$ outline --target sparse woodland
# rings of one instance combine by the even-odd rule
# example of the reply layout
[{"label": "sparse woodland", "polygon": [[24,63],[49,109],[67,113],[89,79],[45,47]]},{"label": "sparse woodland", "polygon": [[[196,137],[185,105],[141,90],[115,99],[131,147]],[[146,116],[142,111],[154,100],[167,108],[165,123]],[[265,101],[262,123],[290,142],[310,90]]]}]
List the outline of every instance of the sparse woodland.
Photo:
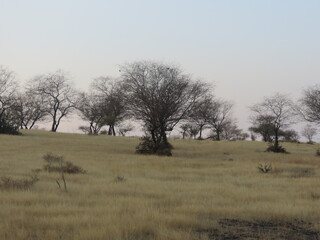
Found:
[{"label": "sparse woodland", "polygon": [[[271,239],[320,240],[320,145],[314,141],[320,119],[320,86],[311,86],[302,92],[302,98],[295,102],[287,96],[279,93],[260,99],[250,108],[251,114],[248,118],[251,124],[248,133],[238,127],[236,117],[232,115],[233,102],[215,97],[212,86],[194,79],[176,66],[153,62],[135,62],[120,66],[120,77],[114,78],[106,76],[94,79],[86,92],[77,91],[66,72],[61,71],[35,76],[23,85],[18,83],[13,72],[0,66],[0,239],[13,240],[50,240],[63,239],[85,240],[89,239],[102,240],[165,240],[169,239],[180,240]],[[61,121],[75,113],[88,124],[79,127],[85,134],[70,134],[58,132]],[[145,134],[142,138],[113,136],[124,136],[137,126],[128,123],[132,119],[143,126]],[[298,122],[307,123],[301,133],[307,140],[307,144],[299,144],[299,134],[291,127]],[[50,125],[51,132],[31,130],[40,122]],[[173,129],[181,133],[180,139],[168,138]],[[251,141],[243,141],[251,137]]]},{"label": "sparse woodland", "polygon": [[309,122],[302,134],[311,144],[316,133],[316,126],[320,123],[319,86],[312,86],[303,91],[303,96],[296,104],[288,96],[277,93],[250,107],[252,113],[248,120],[253,124],[249,129],[250,135],[245,131],[238,128],[236,118],[232,115],[233,103],[224,99],[217,99],[211,86],[203,82],[195,80],[176,66],[154,62],[146,61],[125,64],[120,67],[120,76],[116,78],[106,76],[97,78],[93,80],[87,92],[78,92],[67,74],[61,70],[51,73],[36,76],[28,81],[22,87],[15,79],[15,73],[0,66],[0,133],[19,134],[19,129],[31,129],[38,123],[44,121],[51,125],[51,132],[57,132],[62,119],[67,118],[72,114],[76,114],[88,124],[84,126],[79,126],[79,130],[91,135],[106,134],[114,136],[118,133],[123,136],[134,129],[133,124],[125,124],[126,120],[138,121],[144,127],[145,135],[136,148],[136,153],[171,156],[173,147],[168,140],[168,135],[175,129],[179,129],[183,138],[204,139],[203,130],[209,130],[210,134],[204,138],[216,140],[244,140],[250,138],[255,141],[258,137],[270,144],[266,151],[279,152],[286,152],[280,143],[284,141],[289,142],[299,142],[299,133],[289,127],[293,124],[302,121]]}]

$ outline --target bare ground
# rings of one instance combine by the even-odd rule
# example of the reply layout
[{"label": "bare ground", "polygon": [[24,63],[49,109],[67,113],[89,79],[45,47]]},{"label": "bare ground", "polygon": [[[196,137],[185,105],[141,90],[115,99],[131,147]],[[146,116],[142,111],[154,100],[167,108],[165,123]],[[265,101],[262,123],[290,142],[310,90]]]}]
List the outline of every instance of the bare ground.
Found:
[{"label": "bare ground", "polygon": [[218,240],[252,240],[256,239],[271,240],[320,240],[320,232],[312,229],[312,224],[310,223],[299,220],[295,220],[290,222],[262,221],[246,221],[234,219],[223,219],[219,221],[219,228],[205,229],[198,230],[199,233],[208,235],[209,239]]}]

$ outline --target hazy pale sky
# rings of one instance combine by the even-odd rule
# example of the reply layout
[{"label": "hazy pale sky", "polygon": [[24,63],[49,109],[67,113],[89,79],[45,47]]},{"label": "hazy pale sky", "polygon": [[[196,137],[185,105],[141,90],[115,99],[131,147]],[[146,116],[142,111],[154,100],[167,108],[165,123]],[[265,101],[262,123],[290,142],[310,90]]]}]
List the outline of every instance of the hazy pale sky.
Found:
[{"label": "hazy pale sky", "polygon": [[247,107],[276,92],[289,94],[294,98],[299,98],[302,89],[320,82],[320,0],[232,0],[120,0],[116,1],[100,0],[0,0],[0,65],[6,66],[17,73],[17,80],[24,81],[35,75],[62,69],[70,73],[76,86],[81,89],[86,89],[94,77],[105,75],[117,76],[120,64],[137,60],[154,60],[177,64],[193,76],[215,84],[215,95],[234,101],[235,105],[234,115],[238,118],[240,127],[247,128],[249,111]]}]

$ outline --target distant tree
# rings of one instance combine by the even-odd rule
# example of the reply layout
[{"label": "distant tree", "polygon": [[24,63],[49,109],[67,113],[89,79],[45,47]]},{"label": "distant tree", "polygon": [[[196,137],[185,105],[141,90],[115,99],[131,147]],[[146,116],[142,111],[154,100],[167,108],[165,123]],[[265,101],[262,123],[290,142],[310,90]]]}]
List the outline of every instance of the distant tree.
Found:
[{"label": "distant tree", "polygon": [[[128,108],[132,116],[143,122],[150,138],[146,138],[142,139],[142,143],[138,146],[137,152],[141,153],[145,152],[150,153],[155,153],[163,155],[171,155],[171,146],[167,139],[167,132],[172,131],[175,126],[183,119],[187,118],[188,113],[207,91],[206,84],[199,82],[193,82],[190,76],[186,75],[178,68],[174,66],[160,63],[150,62],[135,62],[121,67],[121,74],[124,81],[127,93],[127,102]],[[153,148],[146,150],[146,148]]]},{"label": "distant tree", "polygon": [[48,103],[44,97],[45,96],[35,94],[35,93],[36,92],[27,90],[25,93],[19,94],[19,95],[16,100],[16,105],[14,109],[14,113],[19,121],[20,128],[23,129],[32,129],[36,123],[45,119],[48,115],[49,110],[48,107]]},{"label": "distant tree", "polygon": [[[255,133],[251,131],[250,132],[250,137],[251,141],[256,141],[257,137]],[[250,131],[250,128],[249,129]]]},{"label": "distant tree", "polygon": [[77,103],[77,108],[79,111],[82,119],[89,122],[89,127],[83,126],[82,125],[80,130],[81,130],[86,133],[91,135],[98,135],[102,127],[106,125],[104,109],[104,103],[100,98],[93,94],[80,93],[79,95],[79,99]]},{"label": "distant tree", "polygon": [[196,139],[197,136],[199,132],[200,131],[198,126],[196,125],[190,124],[188,130],[189,135],[194,139]]},{"label": "distant tree", "polygon": [[126,136],[127,133],[133,130],[134,130],[134,126],[130,124],[123,124],[119,126],[118,125],[118,130],[120,135],[122,136]]},{"label": "distant tree", "polygon": [[311,87],[310,87],[304,91],[302,99],[300,99],[300,104],[297,108],[299,112],[303,117],[306,121],[318,124],[320,124],[320,85],[316,85]]},{"label": "distant tree", "polygon": [[227,101],[220,100],[216,100],[212,102],[211,109],[210,108],[211,113],[209,123],[211,128],[214,133],[215,137],[215,140],[220,141],[221,139],[221,135],[223,131],[225,124],[228,124],[229,121],[231,121],[231,112],[233,105],[231,102]]},{"label": "distant tree", "polygon": [[105,124],[109,126],[108,135],[116,136],[115,126],[125,120],[127,116],[126,105],[125,101],[126,91],[123,85],[120,80],[115,79],[108,77],[100,77],[95,79],[91,85],[92,91],[96,98],[99,100],[101,109],[101,115]]},{"label": "distant tree", "polygon": [[56,72],[38,76],[33,79],[29,82],[29,91],[43,99],[47,102],[48,115],[50,115],[52,122],[51,131],[56,132],[59,126],[62,119],[68,117],[72,113],[73,113],[76,107],[77,94],[76,90],[72,87],[71,83],[66,74],[60,70],[56,71]]},{"label": "distant tree", "polygon": [[182,138],[184,139],[189,136],[187,135],[189,134],[188,131],[190,127],[190,123],[183,123],[185,124],[180,125],[180,133],[182,134]]},{"label": "distant tree", "polygon": [[264,99],[261,103],[254,105],[250,108],[253,114],[252,118],[254,122],[266,116],[270,119],[270,123],[273,129],[274,136],[273,145],[267,149],[274,152],[283,152],[284,150],[279,143],[280,132],[294,122],[295,113],[292,107],[293,105],[291,100],[287,96],[279,94],[276,94],[272,96]]},{"label": "distant tree", "polygon": [[317,133],[317,129],[309,124],[307,124],[303,129],[301,134],[308,139],[308,143],[311,144],[313,143],[313,138]]},{"label": "distant tree", "polygon": [[18,88],[18,84],[15,80],[15,77],[13,72],[7,69],[0,65],[0,133],[11,134],[18,134],[19,124],[14,114],[14,110],[16,106],[16,99],[17,97],[16,92]]},{"label": "distant tree", "polygon": [[297,142],[295,143],[299,142],[299,135],[295,130],[289,129],[290,130],[286,130],[281,133],[281,135],[283,139],[282,141],[289,142]]},{"label": "distant tree", "polygon": [[212,96],[208,94],[209,95],[204,96],[202,100],[196,103],[191,112],[190,113],[190,120],[192,121],[194,125],[197,125],[197,127],[199,134],[199,139],[202,139],[202,133],[204,129],[209,127],[210,120],[212,115],[212,107],[213,103]]},{"label": "distant tree", "polygon": [[266,142],[272,142],[274,138],[275,135],[273,121],[274,123],[275,118],[274,116],[262,114],[262,115],[255,116],[252,120],[253,126],[252,126],[248,129],[253,133],[260,135],[261,135],[263,141]]},{"label": "distant tree", "polygon": [[242,140],[242,141],[249,137],[249,134],[245,133],[242,129],[239,129],[236,123],[236,121],[230,118],[230,120],[226,121],[224,125],[223,126],[222,135],[221,133],[221,138],[227,140]]}]

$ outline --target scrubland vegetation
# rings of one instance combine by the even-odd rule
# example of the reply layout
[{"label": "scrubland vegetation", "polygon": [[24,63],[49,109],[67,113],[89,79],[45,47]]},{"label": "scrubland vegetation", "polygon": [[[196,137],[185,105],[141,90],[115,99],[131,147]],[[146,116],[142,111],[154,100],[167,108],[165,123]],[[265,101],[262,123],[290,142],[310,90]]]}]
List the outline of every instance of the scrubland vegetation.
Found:
[{"label": "scrubland vegetation", "polygon": [[[319,239],[320,225],[320,158],[315,154],[320,145],[289,143],[282,144],[291,154],[278,154],[265,151],[265,142],[221,141],[169,140],[174,146],[172,157],[161,157],[154,155],[140,155],[133,152],[140,139],[127,137],[93,136],[24,130],[22,136],[0,135],[0,176],[10,178],[16,181],[30,178],[36,172],[38,180],[32,186],[25,189],[15,188],[0,188],[0,239],[13,240],[38,240],[75,239],[79,240],[134,239],[174,239],[178,240],[193,239]],[[65,174],[68,191],[62,191],[55,181],[60,177],[59,172],[43,170],[46,163],[42,157],[49,153],[63,156],[64,160],[81,167],[84,172],[80,174]],[[272,170],[265,173],[257,168],[271,164]]]}]

